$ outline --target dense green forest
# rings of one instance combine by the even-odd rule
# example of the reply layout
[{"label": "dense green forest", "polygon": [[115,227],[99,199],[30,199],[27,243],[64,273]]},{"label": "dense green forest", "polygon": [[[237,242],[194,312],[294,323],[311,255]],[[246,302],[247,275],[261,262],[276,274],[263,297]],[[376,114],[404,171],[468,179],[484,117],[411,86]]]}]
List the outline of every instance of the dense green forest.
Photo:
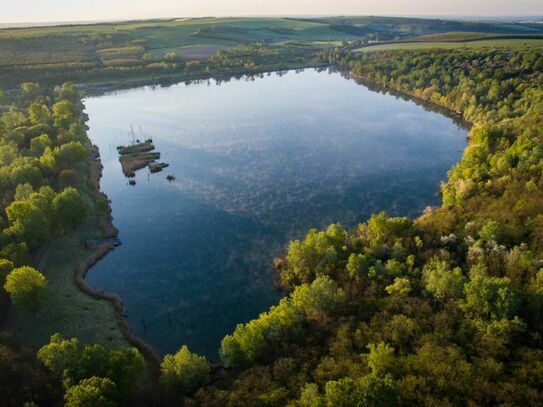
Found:
[{"label": "dense green forest", "polygon": [[[494,405],[543,405],[543,120],[543,50],[536,47],[358,52],[352,44],[320,51],[317,63],[335,66],[362,80],[447,108],[472,123],[468,147],[441,187],[443,202],[440,208],[430,208],[415,220],[378,213],[352,231],[335,224],[323,231],[311,230],[303,240],[290,242],[284,257],[275,262],[286,297],[257,319],[240,325],[220,344],[221,366],[214,366],[182,345],[175,355],[166,355],[159,366],[134,348],[106,346],[56,334],[37,351],[21,347],[7,325],[0,330],[0,393],[10,406],[31,405],[105,406],[123,405],[300,406]],[[86,222],[108,214],[108,200],[93,188],[89,173],[96,154],[86,134],[86,118],[78,89],[69,83],[54,88],[27,82],[16,92],[0,93],[0,315],[14,311],[37,316],[48,294],[48,276],[40,271],[40,258],[49,241],[73,233]],[[288,48],[255,45],[220,51],[209,60],[192,63],[196,69],[211,67],[208,73],[265,70],[270,60],[282,65],[286,51],[297,63],[305,59]],[[169,63],[187,70],[191,63],[177,62],[172,54]],[[60,69],[49,77],[53,83],[63,76]],[[329,21],[335,31],[347,32],[356,22],[340,29]]]},{"label": "dense green forest", "polygon": [[[50,239],[67,234],[91,214],[106,210],[99,195],[93,194],[88,185],[88,170],[91,154],[91,146],[86,134],[85,118],[79,92],[72,84],[65,84],[52,89],[40,87],[37,83],[23,83],[17,96],[8,97],[2,92],[0,102],[0,204],[3,212],[0,218],[0,283],[4,289],[1,293],[0,315],[4,318],[10,307],[15,307],[22,313],[35,313],[40,309],[47,294],[47,279],[37,268],[42,250]],[[2,330],[0,337],[0,391],[12,406],[31,400],[47,403],[57,397],[55,384],[50,382],[46,373],[35,361],[35,356],[21,349],[9,330]]]},{"label": "dense green forest", "polygon": [[543,365],[542,337],[543,319],[542,218],[543,52],[535,48],[518,51],[505,49],[444,51],[421,51],[357,54],[339,48],[321,53],[321,60],[336,65],[365,80],[378,83],[449,108],[473,123],[469,144],[461,161],[450,171],[448,181],[442,185],[443,207],[430,209],[415,221],[378,214],[351,232],[332,224],[326,231],[311,231],[304,240],[291,242],[285,257],[276,263],[283,283],[290,293],[278,305],[247,324],[242,324],[222,341],[220,352],[224,364],[239,373],[231,380],[218,381],[195,394],[197,405],[298,405],[302,406],[433,405],[542,405]]}]

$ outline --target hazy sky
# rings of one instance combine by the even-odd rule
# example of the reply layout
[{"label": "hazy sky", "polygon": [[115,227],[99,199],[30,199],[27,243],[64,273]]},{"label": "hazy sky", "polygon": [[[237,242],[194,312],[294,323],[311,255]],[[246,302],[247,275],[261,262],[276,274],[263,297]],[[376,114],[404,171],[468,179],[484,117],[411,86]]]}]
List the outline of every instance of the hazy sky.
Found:
[{"label": "hazy sky", "polygon": [[23,22],[122,19],[164,17],[199,16],[250,15],[318,15],[322,14],[393,15],[447,15],[464,16],[543,15],[543,0],[0,0],[0,23]]}]

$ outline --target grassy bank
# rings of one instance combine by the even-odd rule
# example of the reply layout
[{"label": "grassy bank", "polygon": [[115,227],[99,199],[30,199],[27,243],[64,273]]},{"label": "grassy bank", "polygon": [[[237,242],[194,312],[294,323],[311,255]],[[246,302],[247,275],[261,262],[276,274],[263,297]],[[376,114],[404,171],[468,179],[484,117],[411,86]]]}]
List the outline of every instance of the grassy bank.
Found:
[{"label": "grassy bank", "polygon": [[11,307],[5,324],[14,334],[21,345],[35,350],[47,343],[53,333],[60,333],[67,338],[75,337],[85,343],[98,343],[109,349],[113,349],[130,346],[117,326],[115,310],[109,301],[91,298],[77,287],[74,280],[76,267],[83,259],[91,254],[92,250],[84,248],[81,243],[84,238],[96,234],[97,230],[95,220],[91,220],[87,223],[68,235],[53,239],[44,252],[40,264],[40,269],[47,279],[47,299],[42,309],[35,315],[22,313],[15,308]]}]

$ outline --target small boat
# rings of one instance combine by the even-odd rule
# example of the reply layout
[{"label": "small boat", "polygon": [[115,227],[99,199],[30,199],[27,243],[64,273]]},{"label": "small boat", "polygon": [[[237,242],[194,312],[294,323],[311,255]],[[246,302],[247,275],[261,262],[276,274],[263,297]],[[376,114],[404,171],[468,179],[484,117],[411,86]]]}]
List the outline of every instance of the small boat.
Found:
[{"label": "small boat", "polygon": [[129,180],[129,185],[132,186],[136,185],[136,180],[132,179]]},{"label": "small boat", "polygon": [[174,175],[170,174],[171,175],[167,175],[166,179],[170,182],[176,179]]}]

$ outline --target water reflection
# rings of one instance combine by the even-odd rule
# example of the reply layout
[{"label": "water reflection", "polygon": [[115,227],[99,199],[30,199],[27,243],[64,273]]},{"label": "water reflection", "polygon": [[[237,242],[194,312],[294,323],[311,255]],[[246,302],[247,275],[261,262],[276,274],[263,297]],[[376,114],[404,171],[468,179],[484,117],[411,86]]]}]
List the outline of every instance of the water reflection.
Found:
[{"label": "water reflection", "polygon": [[[365,220],[370,214],[384,209],[393,214],[416,215],[428,205],[438,203],[438,185],[452,164],[458,160],[465,143],[465,130],[451,119],[389,94],[374,92],[335,72],[308,70],[218,82],[214,80],[169,86],[144,87],[91,97],[86,100],[91,138],[100,148],[104,165],[103,189],[112,200],[113,214],[123,244],[93,268],[88,277],[90,283],[123,296],[132,329],[160,352],[173,352],[182,344],[215,359],[220,339],[240,322],[253,318],[277,301],[281,293],[274,281],[272,259],[280,253],[289,239],[302,237],[310,227],[323,227],[338,220],[349,227]],[[138,173],[136,187],[129,187],[121,172],[115,147],[128,142],[128,131],[131,125],[151,136],[163,160],[170,164],[167,172],[149,175],[145,169]],[[166,174],[175,174],[176,180],[167,182]]]}]

